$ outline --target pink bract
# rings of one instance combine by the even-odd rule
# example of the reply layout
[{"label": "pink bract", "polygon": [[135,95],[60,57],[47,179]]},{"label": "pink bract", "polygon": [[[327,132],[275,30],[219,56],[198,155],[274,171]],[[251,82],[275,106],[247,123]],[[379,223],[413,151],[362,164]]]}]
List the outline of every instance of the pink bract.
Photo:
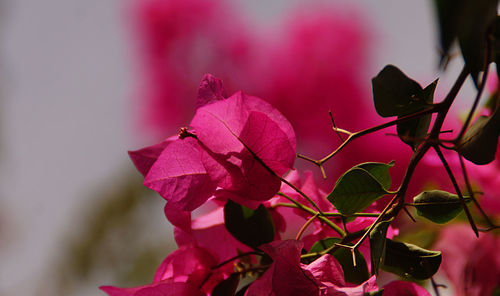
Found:
[{"label": "pink bract", "polygon": [[245,294],[247,296],[274,295],[277,296],[281,295],[328,296],[345,296],[364,295],[365,292],[376,291],[378,288],[375,281],[375,277],[371,277],[368,281],[356,287],[347,287],[344,281],[344,277],[342,269],[339,263],[329,254],[322,256],[307,266],[300,263],[300,256],[303,243],[295,240],[288,240],[286,241],[275,241],[260,247],[273,259],[273,262],[267,271],[249,287]]},{"label": "pink bract", "polygon": [[500,270],[500,256],[498,252],[500,245],[500,240],[491,233],[480,233],[479,239],[476,238],[469,225],[462,224],[460,225],[450,225],[443,230],[435,249],[442,250],[443,261],[441,266],[453,285],[457,296],[470,296],[491,295],[494,290],[499,288]]},{"label": "pink bract", "polygon": [[193,210],[205,202],[215,191],[216,185],[209,176],[200,158],[200,147],[197,140],[193,138],[187,138],[183,139],[178,139],[168,145],[160,155],[149,171],[145,178],[144,185],[156,191],[169,202],[177,204],[179,208],[186,210]]},{"label": "pink bract", "polygon": [[139,171],[145,175],[145,185],[156,191],[177,209],[184,211],[192,211],[207,201],[217,190],[227,191],[216,195],[232,198],[244,205],[246,200],[250,206],[256,205],[250,201],[264,201],[274,196],[280,188],[281,181],[279,177],[292,168],[295,158],[296,141],[293,128],[283,115],[263,100],[239,92],[228,98],[224,99],[224,90],[220,80],[210,75],[205,75],[200,86],[198,97],[198,109],[191,123],[192,132],[184,130],[177,139],[171,137],[164,142],[129,153]]},{"label": "pink bract", "polygon": [[[158,269],[156,273],[152,284],[147,285],[135,288],[120,288],[108,286],[101,287],[101,290],[106,292],[111,296],[134,296],[179,295],[184,296],[207,295],[202,291],[210,291],[223,278],[222,274],[212,274],[212,268],[217,262],[211,254],[203,248],[195,247],[182,247],[169,255],[163,262]],[[211,277],[217,278],[211,280]]]}]

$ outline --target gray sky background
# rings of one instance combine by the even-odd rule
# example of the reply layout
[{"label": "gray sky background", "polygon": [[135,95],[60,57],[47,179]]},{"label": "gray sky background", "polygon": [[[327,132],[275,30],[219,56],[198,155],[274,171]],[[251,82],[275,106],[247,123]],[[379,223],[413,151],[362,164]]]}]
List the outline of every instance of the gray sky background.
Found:
[{"label": "gray sky background", "polygon": [[[58,243],[74,217],[78,217],[81,206],[88,202],[92,192],[113,185],[113,181],[120,171],[132,167],[125,151],[147,144],[135,139],[131,130],[132,121],[126,118],[132,117],[130,106],[133,83],[131,45],[124,19],[124,0],[3,0],[0,5],[2,20],[0,31],[0,94],[0,276],[0,295],[32,295],[35,282],[43,275],[44,269],[58,254]],[[367,50],[373,53],[373,67],[376,72],[388,63],[396,64],[409,75],[425,83],[433,80],[437,74],[437,57],[431,1],[389,0],[357,0],[350,3],[359,6],[371,25],[374,36],[374,47]],[[280,12],[290,1],[243,1],[255,20],[265,20]],[[451,71],[440,80],[440,88],[446,91],[461,65],[461,60],[451,64]],[[153,215],[163,216],[162,210]]]}]

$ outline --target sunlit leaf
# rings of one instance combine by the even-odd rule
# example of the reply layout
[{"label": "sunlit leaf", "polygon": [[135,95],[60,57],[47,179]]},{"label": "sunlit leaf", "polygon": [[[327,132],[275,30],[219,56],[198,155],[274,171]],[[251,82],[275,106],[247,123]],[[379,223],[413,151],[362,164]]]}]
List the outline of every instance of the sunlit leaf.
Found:
[{"label": "sunlit leaf", "polygon": [[463,209],[463,207],[458,196],[441,190],[434,190],[430,191],[425,191],[414,197],[413,201],[418,214],[419,215],[428,219],[436,223],[443,224],[455,218]]},{"label": "sunlit leaf", "polygon": [[[342,175],[337,181],[332,191],[327,198],[337,209],[340,213],[347,215],[351,215],[364,209],[370,205],[379,198],[389,193],[388,189],[383,186],[390,184],[390,178],[388,172],[388,168],[392,167],[393,163],[386,164],[382,163],[368,163],[355,166]],[[367,170],[374,171],[375,176]],[[362,166],[365,165],[367,169]],[[385,183],[384,185],[381,182]]]}]

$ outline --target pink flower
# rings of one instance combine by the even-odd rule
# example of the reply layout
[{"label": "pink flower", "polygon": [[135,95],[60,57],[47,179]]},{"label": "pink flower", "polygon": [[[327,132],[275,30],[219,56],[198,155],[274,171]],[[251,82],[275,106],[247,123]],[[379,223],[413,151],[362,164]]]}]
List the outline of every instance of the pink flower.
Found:
[{"label": "pink flower", "polygon": [[136,296],[175,295],[190,296],[205,295],[214,288],[217,283],[221,281],[224,277],[220,268],[215,273],[211,268],[215,266],[217,262],[211,253],[202,248],[196,247],[182,247],[169,255],[163,262],[157,270],[152,284],[147,285],[135,288],[120,288],[108,286],[101,287],[101,290],[106,292],[111,296]]},{"label": "pink flower", "polygon": [[202,81],[198,96],[198,109],[191,123],[194,133],[183,130],[178,139],[169,139],[159,144],[129,153],[132,159],[141,173],[145,174],[145,185],[156,191],[177,209],[188,211],[192,211],[207,201],[209,197],[215,194],[222,196],[253,207],[256,201],[264,201],[274,196],[279,189],[281,182],[279,176],[293,167],[296,146],[294,132],[290,124],[281,113],[262,100],[239,92],[225,100],[221,81],[207,74]]},{"label": "pink flower", "polygon": [[498,252],[500,245],[500,240],[490,233],[480,233],[479,240],[475,237],[469,226],[465,225],[450,225],[443,230],[435,249],[441,249],[443,258],[442,268],[454,286],[455,290],[455,295],[459,296],[464,295],[470,296],[489,295],[500,286],[500,256]]},{"label": "pink flower", "polygon": [[375,291],[378,289],[375,281],[375,277],[371,277],[367,282],[355,287],[347,287],[344,281],[344,277],[342,269],[339,263],[329,254],[322,256],[307,266],[300,263],[300,256],[303,243],[293,240],[277,241],[261,246],[261,249],[269,255],[274,261],[269,268],[262,276],[251,284],[245,294],[247,296],[274,295],[285,295],[289,296],[296,295],[312,296],[321,295],[341,295],[362,296],[366,292]]},{"label": "pink flower", "polygon": [[424,288],[415,283],[403,281],[393,281],[383,287],[384,289],[383,295],[386,296],[431,296],[431,294]]},{"label": "pink flower", "polygon": [[211,72],[224,77],[227,85],[233,81],[245,81],[244,77],[235,73],[234,69],[242,73],[247,66],[249,36],[230,6],[231,2],[220,0],[137,0],[130,6],[130,17],[138,60],[138,88],[136,96],[141,100],[138,104],[142,123],[147,127],[162,133],[171,132],[192,116],[191,110],[194,106],[194,96],[197,82],[204,73]]}]

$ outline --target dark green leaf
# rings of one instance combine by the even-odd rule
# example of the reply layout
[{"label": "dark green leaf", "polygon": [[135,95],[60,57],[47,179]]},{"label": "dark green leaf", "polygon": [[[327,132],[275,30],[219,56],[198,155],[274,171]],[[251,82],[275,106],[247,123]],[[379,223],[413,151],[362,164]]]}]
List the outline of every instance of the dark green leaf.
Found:
[{"label": "dark green leaf", "polygon": [[492,48],[494,60],[496,64],[497,77],[500,77],[500,16],[497,16],[495,19],[493,28],[493,32],[492,37],[493,35],[493,50]]},{"label": "dark green leaf", "polygon": [[443,57],[447,55],[450,49],[458,34],[458,24],[464,0],[434,0],[436,8],[439,26],[440,40],[441,48],[443,53]]},{"label": "dark green leaf", "polygon": [[[414,151],[422,141],[422,139],[426,137],[431,120],[433,114],[429,114],[404,122],[397,124],[397,129],[398,135],[402,141],[409,145]],[[427,105],[431,105],[433,102],[434,93],[438,80],[437,78],[435,81],[430,84],[422,91],[421,96],[425,101]]]},{"label": "dark green leaf", "polygon": [[386,239],[387,230],[392,220],[387,221],[382,221],[376,224],[372,230],[369,235],[370,245],[371,258],[372,268],[372,274],[378,274],[378,269],[382,266],[385,257]]},{"label": "dark green leaf", "polygon": [[375,106],[377,112],[380,116],[385,117],[404,115],[409,114],[429,106],[425,98],[422,97],[423,88],[415,81],[406,76],[403,72],[393,65],[387,65],[377,76],[372,79],[372,87]]},{"label": "dark green leaf", "polygon": [[[351,251],[345,248],[341,248],[329,253],[334,256],[341,265],[344,272],[345,281],[355,284],[360,284],[368,280],[369,276],[368,268],[364,257],[359,251],[355,251],[356,266],[353,265],[353,263]],[[315,243],[312,247],[309,253],[320,252],[332,246],[336,243],[338,243],[342,240],[338,238],[326,238]]]},{"label": "dark green leaf", "polygon": [[424,280],[433,276],[439,268],[442,258],[440,251],[433,251],[424,249],[414,245],[393,241],[387,238],[386,243],[386,251],[384,263],[382,267],[385,270],[397,274],[405,279],[414,280]]},{"label": "dark green leaf", "polygon": [[[497,12],[498,0],[435,0],[436,5],[440,31],[440,41],[444,56],[448,55],[449,50],[456,37],[458,37],[460,48],[466,65],[469,70],[474,81],[477,86],[479,72],[485,68],[485,58],[487,34],[488,29],[495,19]],[[445,60],[442,58],[441,63]]]},{"label": "dark green leaf", "polygon": [[458,196],[441,190],[434,190],[430,191],[425,191],[414,197],[413,201],[418,214],[436,223],[443,224],[455,218],[463,209],[462,205]]},{"label": "dark green leaf", "polygon": [[275,232],[272,219],[267,209],[262,204],[255,210],[246,207],[238,204],[230,200],[228,200],[224,208],[225,225],[228,231],[240,242],[253,248],[256,248],[262,244],[273,241]]},{"label": "dark green leaf", "polygon": [[392,161],[386,164],[384,163],[374,162],[370,162],[358,164],[356,167],[358,167],[364,169],[370,173],[385,189],[389,190],[392,182],[391,183],[391,178],[388,170],[394,166],[394,161]]},{"label": "dark green leaf", "polygon": [[466,65],[469,70],[476,85],[478,85],[478,75],[480,71],[484,70],[485,66],[485,60],[487,33],[488,28],[492,25],[497,15],[498,0],[477,0],[473,1],[464,1],[461,10],[461,15],[459,15],[458,26],[458,39],[461,51]]},{"label": "dark green leaf", "polygon": [[217,284],[212,291],[211,295],[214,296],[231,296],[235,295],[240,279],[240,275],[238,274],[231,274],[228,278]]},{"label": "dark green leaf", "polygon": [[500,133],[500,108],[497,108],[496,112],[491,117],[482,116],[477,119],[470,127],[465,134],[461,142],[458,146],[458,150],[463,157],[472,162],[479,165],[488,164],[494,160],[498,144],[498,140]]},{"label": "dark green leaf", "polygon": [[388,164],[380,163],[367,163],[358,165],[352,168],[342,175],[337,181],[332,191],[327,198],[336,208],[339,212],[345,215],[351,215],[361,211],[370,205],[379,198],[389,193],[387,189],[384,185],[390,185],[390,177],[388,173],[388,169],[393,166],[392,162]]}]

